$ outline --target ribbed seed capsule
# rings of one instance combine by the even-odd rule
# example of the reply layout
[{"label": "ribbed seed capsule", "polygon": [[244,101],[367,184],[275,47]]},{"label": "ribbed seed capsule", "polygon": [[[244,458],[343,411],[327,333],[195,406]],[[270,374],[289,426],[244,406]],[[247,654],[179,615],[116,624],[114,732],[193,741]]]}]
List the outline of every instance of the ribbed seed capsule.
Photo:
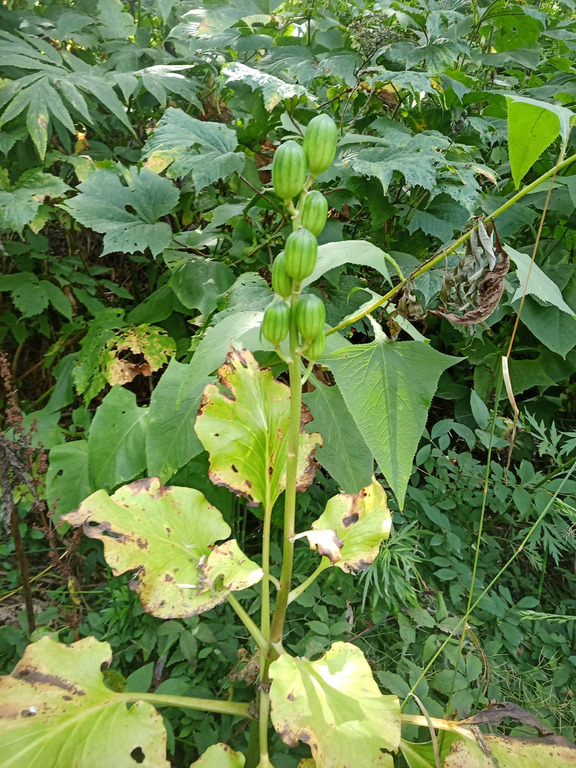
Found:
[{"label": "ribbed seed capsule", "polygon": [[280,145],[274,155],[272,170],[272,182],[276,194],[284,200],[290,199],[300,194],[306,179],[306,157],[302,146],[291,140]]},{"label": "ribbed seed capsule", "polygon": [[310,344],[308,348],[305,350],[304,355],[307,359],[313,361],[319,359],[324,354],[326,347],[326,336],[323,330]]},{"label": "ribbed seed capsule", "polygon": [[275,260],[272,269],[272,286],[275,293],[284,298],[288,298],[292,294],[293,280],[286,272],[285,259],[284,253],[280,253]]},{"label": "ribbed seed capsule", "polygon": [[317,296],[313,294],[307,294],[301,296],[296,308],[296,325],[299,332],[304,340],[312,342],[322,333],[324,325],[326,313],[324,302]]},{"label": "ribbed seed capsule", "polygon": [[310,231],[302,227],[300,227],[290,234],[286,240],[284,253],[285,257],[285,267],[287,274],[295,280],[300,281],[312,274],[316,265],[318,246],[316,238]]},{"label": "ribbed seed capsule", "polygon": [[319,190],[313,190],[307,194],[302,211],[300,222],[302,226],[310,231],[316,236],[320,235],[326,223],[328,214],[328,202],[325,196]]},{"label": "ribbed seed capsule", "polygon": [[288,334],[290,326],[290,308],[286,303],[279,301],[275,301],[266,308],[262,323],[262,333],[267,340],[275,346],[279,344],[285,339]]},{"label": "ribbed seed capsule", "polygon": [[326,114],[320,114],[313,118],[307,126],[303,143],[304,150],[308,167],[313,176],[317,176],[327,170],[333,162],[336,152],[338,137],[338,129],[334,120]]}]

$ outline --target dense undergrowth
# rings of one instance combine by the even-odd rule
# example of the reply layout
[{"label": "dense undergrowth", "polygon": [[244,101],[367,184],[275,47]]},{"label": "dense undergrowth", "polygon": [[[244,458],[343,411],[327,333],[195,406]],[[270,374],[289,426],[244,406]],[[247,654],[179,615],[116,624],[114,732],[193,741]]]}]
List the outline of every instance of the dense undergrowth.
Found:
[{"label": "dense undergrowth", "polygon": [[[331,208],[319,241],[323,268],[310,290],[325,301],[329,350],[304,387],[303,400],[313,418],[306,430],[322,433],[315,483],[297,497],[296,530],[305,530],[337,492],[356,494],[376,476],[387,490],[394,528],[368,569],[352,577],[333,567],[293,601],[287,615],[283,644],[294,656],[316,658],[340,641],[361,647],[382,690],[406,700],[404,713],[463,719],[495,701],[515,701],[571,742],[576,738],[574,622],[576,618],[576,434],[574,396],[576,385],[576,165],[571,124],[575,98],[576,21],[570,4],[383,2],[269,3],[249,0],[192,7],[181,0],[5,2],[0,5],[0,330],[3,390],[0,453],[4,524],[0,541],[0,669],[8,675],[31,641],[49,635],[66,644],[91,635],[111,644],[115,659],[105,678],[111,689],[246,702],[257,674],[249,633],[226,602],[208,614],[165,620],[145,612],[126,575],[113,576],[99,545],[59,521],[99,488],[111,492],[139,478],[158,476],[164,484],[198,489],[221,511],[243,553],[259,561],[264,513],[208,479],[208,455],[193,428],[202,393],[232,346],[249,349],[285,383],[286,364],[258,334],[262,313],[271,300],[271,266],[290,230],[290,214],[271,186],[270,166],[279,143],[301,135],[317,111],[331,115],[340,130],[335,162],[317,181]],[[243,751],[250,730],[235,717],[164,708],[171,764],[186,766],[217,741]],[[385,335],[388,351],[410,341],[427,352],[362,360],[356,369],[337,366],[339,343],[380,346]],[[271,575],[280,579],[283,510],[279,501],[271,511]],[[291,751],[274,735],[270,751],[276,768],[291,768],[310,755],[303,744]],[[310,576],[310,552],[295,547],[294,581]],[[241,593],[253,615],[261,609],[259,586]],[[531,727],[508,723],[505,734],[530,735]],[[407,725],[403,738],[419,741],[417,725]],[[503,384],[502,356],[510,365]]]}]

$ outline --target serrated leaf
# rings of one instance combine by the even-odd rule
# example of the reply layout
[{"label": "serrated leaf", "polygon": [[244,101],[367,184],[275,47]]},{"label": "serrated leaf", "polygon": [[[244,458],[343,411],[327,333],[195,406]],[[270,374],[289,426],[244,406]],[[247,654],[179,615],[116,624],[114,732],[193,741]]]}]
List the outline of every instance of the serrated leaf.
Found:
[{"label": "serrated leaf", "polygon": [[400,708],[398,698],[381,694],[374,680],[369,666],[360,649],[348,643],[335,643],[323,657],[314,662],[284,654],[270,665],[271,686],[270,695],[272,707],[271,716],[274,727],[285,743],[294,748],[301,740],[310,746],[316,765],[326,768],[342,768],[343,765],[393,767],[395,761],[389,752],[398,749],[400,741]]},{"label": "serrated leaf", "polygon": [[127,253],[144,252],[148,248],[155,257],[171,243],[172,231],[170,225],[158,219],[171,212],[178,202],[179,190],[167,179],[159,176],[146,168],[139,169],[133,168],[127,170],[124,175],[125,185],[120,176],[110,170],[97,170],[78,186],[79,194],[62,205],[79,223],[105,235],[102,256],[117,251]]},{"label": "serrated leaf", "polygon": [[233,62],[223,67],[221,73],[228,83],[239,82],[244,83],[254,90],[262,93],[265,107],[270,112],[281,102],[294,96],[307,97],[309,101],[314,103],[318,100],[308,92],[303,86],[287,82],[265,72],[248,66],[240,62]]},{"label": "serrated leaf", "polygon": [[508,137],[510,164],[515,187],[518,188],[523,178],[543,152],[560,134],[565,138],[570,128],[571,112],[564,107],[519,96],[513,95],[507,97],[508,109]]},{"label": "serrated leaf", "polygon": [[[284,489],[286,480],[287,440],[290,415],[289,387],[275,381],[270,370],[260,369],[253,356],[248,350],[232,350],[227,356],[227,362],[217,371],[224,393],[216,384],[210,384],[205,388],[200,412],[196,421],[196,433],[210,456],[210,480],[217,485],[223,485],[251,500],[253,504],[262,504],[270,508]],[[316,445],[321,443],[320,435],[301,433],[297,479],[297,490],[305,490],[313,480],[315,475],[313,456]]]},{"label": "serrated leaf", "polygon": [[363,487],[369,484],[374,468],[374,459],[347,407],[337,386],[326,386],[318,382],[314,391],[303,395],[303,400],[310,409],[314,418],[312,424],[306,426],[308,431],[315,429],[322,435],[323,443],[317,452],[315,458],[329,473],[337,483],[340,489],[348,493],[356,493]]},{"label": "serrated leaf", "polygon": [[136,571],[133,584],[146,611],[160,618],[184,618],[206,611],[225,601],[230,592],[244,589],[260,581],[263,571],[241,552],[235,540],[230,540],[219,546],[214,543],[230,536],[230,529],[220,513],[200,492],[190,488],[164,487],[157,478],[147,478],[122,487],[111,497],[104,491],[98,491],[83,502],[79,509],[64,516],[64,520],[76,526],[83,525],[86,536],[103,540],[105,558],[116,575],[129,571]]},{"label": "serrated leaf", "polygon": [[221,123],[196,120],[181,110],[169,108],[164,114],[157,127],[142,149],[145,166],[161,170],[169,168],[168,175],[175,178],[191,175],[197,192],[209,185],[221,179],[227,178],[244,167],[244,155],[235,152],[238,143],[235,132]]},{"label": "serrated leaf", "polygon": [[166,758],[166,734],[161,716],[151,704],[139,701],[128,709],[126,697],[113,691],[105,685],[101,669],[110,663],[113,654],[109,645],[90,636],[70,645],[59,644],[47,636],[29,646],[10,676],[0,677],[0,696],[2,703],[0,714],[0,746],[3,768],[60,768],[64,766],[80,765],[84,768],[100,768],[104,765],[125,768],[134,766],[133,752],[141,755],[140,765],[144,768],[170,768]]},{"label": "serrated leaf", "polygon": [[372,484],[364,488],[357,494],[340,494],[330,499],[323,514],[312,525],[313,532],[328,530],[334,531],[341,543],[339,558],[332,563],[344,571],[356,573],[367,569],[376,558],[382,541],[389,537],[392,523],[392,519],[384,489],[374,478]]},{"label": "serrated leaf", "polygon": [[354,171],[362,175],[377,178],[381,184],[386,195],[395,172],[402,174],[407,184],[418,186],[430,191],[435,187],[437,164],[443,161],[442,156],[424,147],[412,146],[410,143],[402,147],[392,147],[385,149],[376,148],[368,150],[361,150],[356,157],[350,159],[349,164]]},{"label": "serrated leaf", "polygon": [[119,386],[114,386],[106,396],[97,410],[91,425],[88,440],[88,456],[95,487],[107,487],[111,489],[136,477],[146,469],[146,455],[145,450],[148,409],[137,407],[135,394]]},{"label": "serrated leaf", "polygon": [[422,342],[400,342],[376,341],[370,344],[354,345],[323,357],[323,362],[329,366],[342,393],[344,400],[374,457],[402,508],[414,457],[426,422],[428,410],[441,373],[460,359],[441,354]]}]

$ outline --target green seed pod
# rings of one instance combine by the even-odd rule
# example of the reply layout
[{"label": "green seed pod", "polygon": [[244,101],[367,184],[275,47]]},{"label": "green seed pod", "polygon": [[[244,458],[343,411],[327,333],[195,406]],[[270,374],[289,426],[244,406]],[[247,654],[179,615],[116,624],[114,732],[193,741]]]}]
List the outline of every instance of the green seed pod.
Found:
[{"label": "green seed pod", "polygon": [[308,167],[311,173],[315,177],[327,170],[333,162],[336,152],[338,137],[338,130],[335,122],[326,114],[319,114],[311,120],[306,129],[303,145]]},{"label": "green seed pod", "polygon": [[276,194],[284,200],[291,199],[300,193],[306,180],[306,157],[302,146],[291,140],[280,145],[274,155],[272,170],[272,182]]},{"label": "green seed pod", "polygon": [[272,286],[275,293],[284,298],[288,298],[292,294],[293,281],[291,277],[287,274],[285,264],[285,257],[283,252],[275,259],[272,269]]},{"label": "green seed pod", "polygon": [[290,308],[286,303],[275,301],[266,308],[262,323],[262,333],[267,340],[272,344],[276,346],[282,342],[288,334],[290,326]]},{"label": "green seed pod", "polygon": [[312,274],[316,264],[318,246],[316,238],[309,230],[300,227],[288,236],[285,246],[285,267],[287,274],[297,281],[300,281]]},{"label": "green seed pod", "polygon": [[322,333],[326,316],[326,312],[324,302],[317,296],[313,294],[307,294],[301,297],[296,307],[296,325],[299,332],[304,340],[312,342]]},{"label": "green seed pod", "polygon": [[301,215],[300,222],[302,226],[310,231],[313,235],[318,236],[323,230],[327,220],[328,210],[328,202],[325,196],[319,190],[315,190],[308,193],[306,197]]},{"label": "green seed pod", "polygon": [[326,347],[326,336],[323,330],[310,344],[304,352],[304,356],[310,361],[314,361],[320,358],[324,354]]}]

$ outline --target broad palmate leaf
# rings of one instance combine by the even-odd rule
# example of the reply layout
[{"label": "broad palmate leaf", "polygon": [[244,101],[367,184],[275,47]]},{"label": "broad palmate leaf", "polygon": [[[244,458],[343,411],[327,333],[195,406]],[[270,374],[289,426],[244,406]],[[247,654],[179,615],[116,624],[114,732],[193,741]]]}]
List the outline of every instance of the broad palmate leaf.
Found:
[{"label": "broad palmate leaf", "polygon": [[99,102],[98,109],[103,107],[109,111],[132,132],[125,108],[115,92],[116,75],[88,65],[78,57],[65,51],[59,51],[47,41],[28,33],[24,39],[6,32],[0,32],[0,67],[8,67],[20,70],[21,75],[0,89],[0,110],[4,109],[1,119],[2,124],[8,123],[22,113],[26,112],[26,126],[41,159],[45,156],[51,121],[56,120],[71,133],[75,134],[75,120],[80,119],[87,124],[93,124],[94,120],[85,94]]},{"label": "broad palmate leaf", "polygon": [[145,168],[140,169],[130,168],[121,175],[109,170],[96,170],[78,188],[79,194],[67,201],[64,206],[79,223],[105,235],[102,255],[114,252],[132,253],[145,251],[148,247],[155,258],[170,244],[172,233],[170,225],[158,220],[172,211],[178,201],[179,191],[170,181]]},{"label": "broad palmate leaf", "polygon": [[184,618],[206,611],[225,601],[230,592],[244,589],[262,579],[262,570],[241,552],[234,539],[214,547],[215,542],[227,538],[232,532],[220,513],[198,490],[179,487],[164,487],[158,478],[147,478],[122,487],[111,497],[103,490],[94,493],[80,505],[79,509],[61,518],[75,526],[83,525],[86,536],[103,540],[105,557],[115,575],[130,571],[137,571],[132,586],[136,589],[145,611],[160,618]]},{"label": "broad palmate leaf", "polygon": [[109,645],[88,637],[70,645],[59,644],[48,636],[29,646],[10,676],[0,678],[0,752],[2,768],[61,768],[65,766],[133,768],[137,763],[144,768],[170,768],[166,758],[166,734],[161,716],[150,703],[138,702],[128,709],[126,696],[114,692],[104,684],[102,669],[111,662],[112,652]]},{"label": "broad palmate leaf", "polygon": [[426,422],[428,410],[440,376],[444,370],[456,363],[460,359],[445,355],[420,342],[400,342],[376,341],[370,344],[354,345],[325,356],[321,359],[332,371],[347,406],[402,508],[414,456]]},{"label": "broad palmate leaf", "polygon": [[143,156],[146,160],[145,166],[159,172],[168,168],[167,174],[173,178],[191,175],[197,192],[216,181],[227,178],[244,167],[245,156],[234,151],[238,144],[235,131],[220,123],[201,121],[191,117],[181,110],[169,108],[164,114],[157,127],[143,148]]},{"label": "broad palmate leaf", "polygon": [[396,696],[382,696],[375,682],[369,665],[360,649],[348,643],[337,642],[320,660],[313,661],[284,654],[270,665],[271,686],[270,695],[272,707],[271,716],[274,727],[285,743],[294,748],[301,740],[310,746],[314,760],[319,768],[340,768],[344,766],[368,768],[393,768],[394,760],[389,752],[397,750],[400,742],[401,719],[399,701]]},{"label": "broad palmate leaf", "polygon": [[[260,369],[252,354],[247,350],[232,350],[227,357],[227,361],[218,371],[219,380],[226,391],[214,384],[209,384],[204,391],[201,409],[196,422],[196,433],[210,456],[210,480],[217,485],[223,485],[251,500],[254,505],[261,503],[269,510],[284,488],[286,479],[287,440],[290,412],[289,387],[275,380],[270,369]],[[313,455],[316,445],[321,443],[320,435],[301,433],[297,485],[298,490],[305,490],[315,478]]]}]

